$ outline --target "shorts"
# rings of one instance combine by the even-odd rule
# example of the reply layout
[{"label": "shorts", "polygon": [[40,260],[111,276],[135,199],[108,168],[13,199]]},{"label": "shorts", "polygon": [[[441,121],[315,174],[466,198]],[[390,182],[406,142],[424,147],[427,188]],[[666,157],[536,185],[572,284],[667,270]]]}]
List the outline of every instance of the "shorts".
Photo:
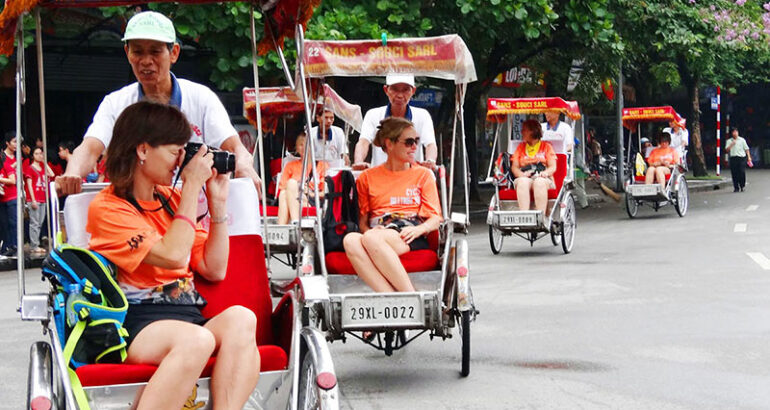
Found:
[{"label": "shorts", "polygon": [[429,249],[429,244],[427,239],[424,235],[420,237],[415,239],[410,243],[409,244],[410,251],[414,251],[418,250]]},{"label": "shorts", "polygon": [[143,328],[152,323],[159,320],[177,320],[200,325],[204,324],[209,320],[202,316],[199,307],[192,305],[149,304],[129,304],[127,314],[123,326],[128,331],[127,346],[131,344],[135,337]]}]

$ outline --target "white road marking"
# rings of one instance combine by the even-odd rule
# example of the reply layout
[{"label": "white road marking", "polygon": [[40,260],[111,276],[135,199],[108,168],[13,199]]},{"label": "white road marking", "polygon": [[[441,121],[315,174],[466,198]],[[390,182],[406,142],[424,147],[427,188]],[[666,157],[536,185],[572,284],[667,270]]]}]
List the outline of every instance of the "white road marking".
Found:
[{"label": "white road marking", "polygon": [[736,223],[734,227],[734,232],[746,232],[747,230],[747,224],[743,223]]},{"label": "white road marking", "polygon": [[749,205],[746,209],[747,213],[748,212],[756,211],[759,207],[759,205]]},{"label": "white road marking", "polygon": [[752,259],[764,270],[770,270],[770,259],[769,259],[763,254],[759,252],[747,252],[746,254]]}]

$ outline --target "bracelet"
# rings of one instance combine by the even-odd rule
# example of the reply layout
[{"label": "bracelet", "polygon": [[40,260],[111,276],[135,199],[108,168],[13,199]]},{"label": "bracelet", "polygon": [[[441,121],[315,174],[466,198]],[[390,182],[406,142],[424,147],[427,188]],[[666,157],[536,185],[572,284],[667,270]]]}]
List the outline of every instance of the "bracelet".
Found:
[{"label": "bracelet", "polygon": [[189,224],[191,228],[195,231],[196,229],[195,223],[189,218],[183,215],[177,214],[176,214],[173,219],[176,220],[180,220],[185,222]]},{"label": "bracelet", "polygon": [[227,215],[220,217],[217,218],[213,217],[210,218],[210,223],[213,224],[218,224],[227,222],[229,219]]}]

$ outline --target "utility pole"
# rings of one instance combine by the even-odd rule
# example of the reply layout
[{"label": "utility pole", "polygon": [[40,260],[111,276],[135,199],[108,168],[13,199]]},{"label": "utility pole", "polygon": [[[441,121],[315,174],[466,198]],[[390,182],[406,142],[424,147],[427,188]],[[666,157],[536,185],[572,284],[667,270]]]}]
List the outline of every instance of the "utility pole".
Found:
[{"label": "utility pole", "polygon": [[624,188],[623,184],[625,172],[624,149],[624,134],[622,121],[623,101],[623,80],[622,63],[620,63],[617,81],[616,101],[617,129],[617,159],[616,192],[622,192]]}]

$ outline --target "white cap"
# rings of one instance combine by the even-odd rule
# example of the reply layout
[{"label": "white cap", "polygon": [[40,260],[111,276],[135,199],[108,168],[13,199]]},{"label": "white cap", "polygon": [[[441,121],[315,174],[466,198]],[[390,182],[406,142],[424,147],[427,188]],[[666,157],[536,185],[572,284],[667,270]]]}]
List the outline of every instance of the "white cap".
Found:
[{"label": "white cap", "polygon": [[170,19],[160,13],[152,11],[145,11],[135,15],[128,21],[122,41],[137,40],[150,40],[159,41],[165,43],[176,43],[176,34],[173,24]]},{"label": "white cap", "polygon": [[651,141],[646,137],[642,137],[640,141],[641,144],[646,143]]},{"label": "white cap", "polygon": [[415,82],[413,74],[388,74],[386,77],[386,85],[388,86],[401,83],[407,84],[415,88]]}]

